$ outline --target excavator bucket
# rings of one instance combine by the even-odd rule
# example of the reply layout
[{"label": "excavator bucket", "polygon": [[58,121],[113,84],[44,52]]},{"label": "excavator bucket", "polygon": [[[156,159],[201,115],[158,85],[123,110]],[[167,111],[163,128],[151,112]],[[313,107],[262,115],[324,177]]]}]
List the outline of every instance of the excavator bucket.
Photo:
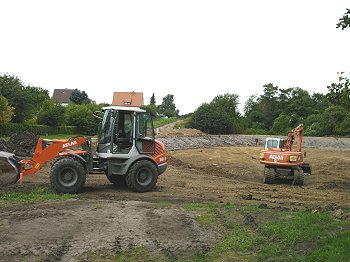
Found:
[{"label": "excavator bucket", "polygon": [[6,152],[0,151],[0,186],[4,186],[12,184],[14,184],[19,180],[20,174],[20,164],[19,160],[14,156],[16,155]]}]

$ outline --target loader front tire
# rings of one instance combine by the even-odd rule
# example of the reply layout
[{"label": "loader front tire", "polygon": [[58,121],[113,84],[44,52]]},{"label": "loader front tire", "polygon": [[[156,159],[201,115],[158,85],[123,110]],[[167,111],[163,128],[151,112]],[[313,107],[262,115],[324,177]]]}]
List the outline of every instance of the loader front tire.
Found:
[{"label": "loader front tire", "polygon": [[140,160],[133,164],[129,170],[126,177],[126,182],[129,188],[135,191],[140,192],[144,192],[151,191],[155,186],[157,182],[158,176],[158,171],[156,166],[151,161],[147,160]]},{"label": "loader front tire", "polygon": [[265,167],[264,170],[264,177],[263,182],[266,184],[273,184],[275,181],[276,176],[275,174],[275,170],[272,168]]},{"label": "loader front tire", "polygon": [[50,174],[50,180],[52,188],[57,192],[62,193],[76,193],[82,188],[85,183],[86,177],[86,171],[82,164],[72,158],[67,157],[59,160],[52,166]]}]

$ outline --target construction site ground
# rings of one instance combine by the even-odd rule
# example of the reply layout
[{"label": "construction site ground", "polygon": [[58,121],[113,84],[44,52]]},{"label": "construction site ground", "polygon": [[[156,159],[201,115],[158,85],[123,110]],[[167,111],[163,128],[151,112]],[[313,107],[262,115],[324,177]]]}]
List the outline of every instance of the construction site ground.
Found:
[{"label": "construction site ground", "polygon": [[[258,155],[262,147],[251,144],[255,137],[246,135],[246,142],[238,145],[211,147],[207,144],[202,148],[168,151],[168,170],[160,177],[154,192],[138,193],[110,184],[104,175],[89,175],[83,191],[72,199],[63,201],[59,200],[36,202],[32,203],[0,202],[0,261],[89,261],[95,252],[103,250],[114,252],[134,247],[144,247],[155,255],[164,254],[172,260],[179,259],[192,259],[195,253],[208,251],[220,237],[219,233],[198,223],[193,214],[182,207],[187,203],[228,203],[238,205],[248,205],[279,209],[300,209],[324,211],[350,210],[350,150],[346,146],[350,140],[344,138],[343,146],[322,146],[324,141],[331,138],[318,138],[320,147],[316,144],[311,148],[306,148],[308,162],[313,166],[312,175],[305,178],[305,186],[293,186],[290,182],[282,181],[273,185],[266,185],[262,183],[263,166],[259,163]],[[15,185],[2,188],[0,192],[29,192],[35,188],[42,187],[49,188],[48,174],[50,169],[50,162],[38,174],[31,178],[26,178],[23,185]],[[188,137],[174,136],[172,141],[179,146]],[[191,137],[194,147],[200,147],[200,140],[196,143],[195,138]],[[197,139],[203,139],[202,134]]]}]

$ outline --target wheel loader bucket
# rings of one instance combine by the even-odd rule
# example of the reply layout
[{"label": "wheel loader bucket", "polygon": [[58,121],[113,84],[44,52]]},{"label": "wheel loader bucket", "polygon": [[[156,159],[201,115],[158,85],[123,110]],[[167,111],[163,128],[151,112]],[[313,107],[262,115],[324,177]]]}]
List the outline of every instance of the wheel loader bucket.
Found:
[{"label": "wheel loader bucket", "polygon": [[4,186],[12,184],[14,184],[19,180],[20,174],[20,164],[19,160],[14,156],[16,155],[6,152],[0,151],[0,186]]}]

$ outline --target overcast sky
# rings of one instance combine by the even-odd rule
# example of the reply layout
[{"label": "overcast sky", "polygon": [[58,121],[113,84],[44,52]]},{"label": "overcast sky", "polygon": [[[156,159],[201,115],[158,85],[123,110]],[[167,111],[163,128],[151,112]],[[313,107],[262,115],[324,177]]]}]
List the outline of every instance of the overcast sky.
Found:
[{"label": "overcast sky", "polygon": [[174,94],[175,103],[181,114],[192,112],[202,103],[211,101],[217,94],[236,93],[243,104],[250,94],[262,94],[263,85],[272,82],[281,88],[300,87],[311,92],[326,92],[329,84],[337,81],[337,71],[345,71],[350,77],[350,29],[336,29],[336,23],[350,5],[349,0],[320,1],[314,0],[303,0],[283,1],[279,0],[221,1],[190,0],[158,1],[89,1],[85,0],[55,1],[0,0],[1,11],[0,20],[0,74],[7,73],[20,77],[24,83],[49,89],[50,96],[55,88],[84,89],[94,101],[111,103],[113,91],[143,91],[146,104],[154,91],[158,105],[166,94]]}]

